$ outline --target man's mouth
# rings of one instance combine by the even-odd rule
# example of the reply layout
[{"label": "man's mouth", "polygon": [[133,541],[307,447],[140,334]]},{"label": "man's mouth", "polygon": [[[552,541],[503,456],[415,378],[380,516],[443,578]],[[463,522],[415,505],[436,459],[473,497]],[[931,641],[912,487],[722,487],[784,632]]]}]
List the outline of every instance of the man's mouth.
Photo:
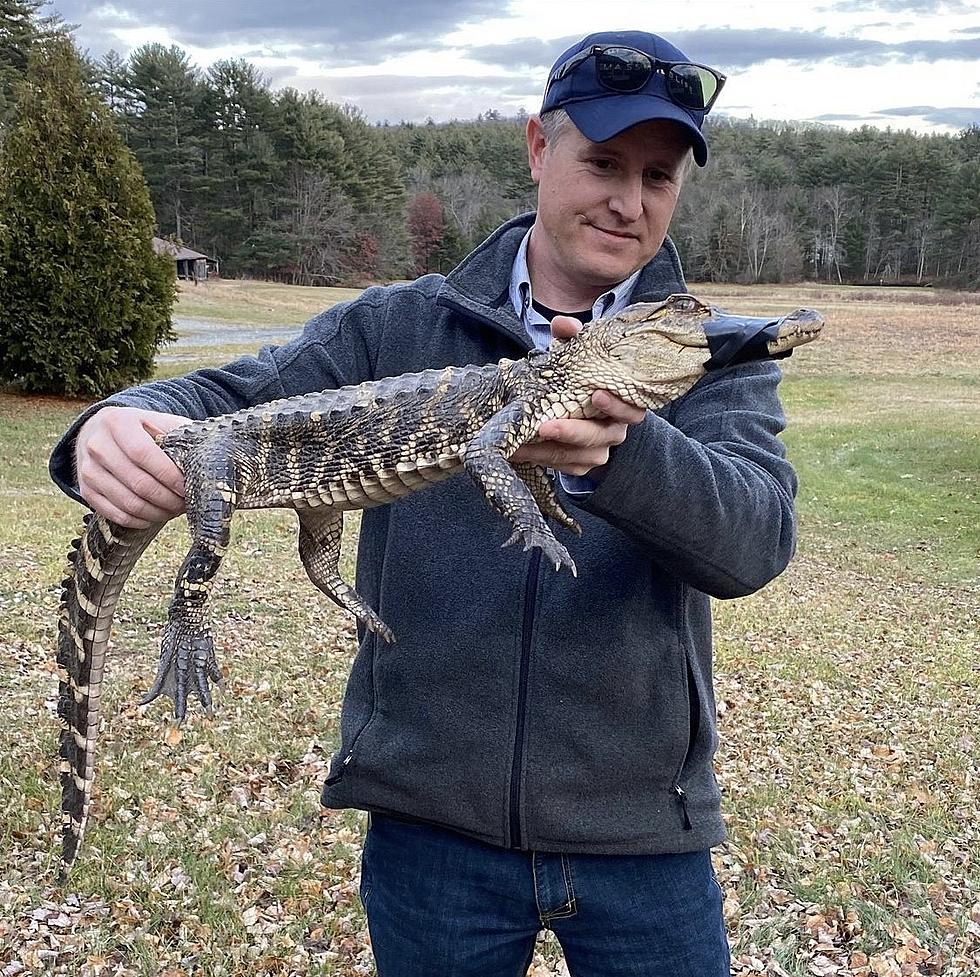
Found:
[{"label": "man's mouth", "polygon": [[637,239],[637,235],[631,233],[613,230],[589,223],[589,226],[598,231],[606,235],[622,240],[633,240]]}]

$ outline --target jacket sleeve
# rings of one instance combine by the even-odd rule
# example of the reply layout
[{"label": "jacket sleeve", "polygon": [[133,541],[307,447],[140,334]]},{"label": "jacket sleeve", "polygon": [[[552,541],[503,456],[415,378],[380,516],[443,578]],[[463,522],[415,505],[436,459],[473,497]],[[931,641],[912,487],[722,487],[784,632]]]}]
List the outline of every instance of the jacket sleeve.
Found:
[{"label": "jacket sleeve", "polygon": [[724,369],[703,378],[689,393],[671,405],[665,415],[649,413],[644,423],[631,428],[626,441],[614,451],[593,494],[575,502],[626,532],[648,550],[652,559],[696,588],[720,599],[751,594],[783,571],[794,553],[796,536],[794,501],[798,481],[778,437],[786,422],[776,391],[782,373],[773,362],[754,362]]},{"label": "jacket sleeve", "polygon": [[55,446],[49,465],[50,476],[62,491],[84,504],[78,492],[75,470],[75,439],[80,428],[94,413],[107,406],[133,407],[179,415],[198,420],[231,412],[284,397],[372,380],[387,306],[387,289],[371,288],[354,301],[337,305],[310,319],[299,336],[280,347],[264,347],[257,355],[244,357],[226,366],[200,370],[175,379],[155,381],[123,390],[85,409]]}]

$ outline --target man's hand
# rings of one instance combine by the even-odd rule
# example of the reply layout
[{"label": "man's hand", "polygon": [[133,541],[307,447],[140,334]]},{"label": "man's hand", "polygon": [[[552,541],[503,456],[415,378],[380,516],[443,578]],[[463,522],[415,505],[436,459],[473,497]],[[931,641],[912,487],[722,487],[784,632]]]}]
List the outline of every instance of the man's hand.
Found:
[{"label": "man's hand", "polygon": [[[588,419],[564,419],[544,422],[540,427],[538,439],[523,446],[511,456],[512,461],[533,463],[571,475],[581,476],[608,463],[610,447],[623,443],[626,437],[628,425],[643,422],[645,411],[623,401],[606,391],[599,390],[592,397],[593,406],[600,412],[598,416]],[[552,321],[552,335],[554,340],[568,340],[582,328],[577,319],[560,315]]]},{"label": "man's hand", "polygon": [[153,523],[165,522],[184,511],[184,480],[181,472],[152,439],[156,436],[188,423],[189,419],[168,414],[131,408],[107,407],[97,412],[79,430],[75,446],[76,469],[80,494],[95,511],[121,525],[131,528],[145,528]]}]

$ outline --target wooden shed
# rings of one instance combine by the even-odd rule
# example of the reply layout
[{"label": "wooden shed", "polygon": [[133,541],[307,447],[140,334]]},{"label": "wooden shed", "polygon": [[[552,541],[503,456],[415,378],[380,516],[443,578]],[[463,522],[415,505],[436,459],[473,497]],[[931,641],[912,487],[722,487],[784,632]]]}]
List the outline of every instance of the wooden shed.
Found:
[{"label": "wooden shed", "polygon": [[169,254],[176,262],[178,278],[188,280],[196,281],[206,280],[212,271],[217,274],[217,261],[199,252],[165,239],[154,237],[153,242],[154,251],[158,254]]}]

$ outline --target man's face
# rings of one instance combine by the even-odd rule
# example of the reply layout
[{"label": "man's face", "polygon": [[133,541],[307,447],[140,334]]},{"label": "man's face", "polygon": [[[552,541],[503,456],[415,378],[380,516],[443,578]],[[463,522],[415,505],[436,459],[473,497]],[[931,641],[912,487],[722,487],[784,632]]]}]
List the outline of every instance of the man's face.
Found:
[{"label": "man's face", "polygon": [[530,259],[535,295],[543,284],[553,302],[562,291],[566,301],[592,295],[593,299],[646,264],[661,247],[680,192],[690,144],[682,128],[667,120],[644,122],[603,143],[593,143],[570,124],[548,145],[538,120],[533,118],[528,122],[527,135],[531,176],[538,185],[538,216],[532,237]]}]

